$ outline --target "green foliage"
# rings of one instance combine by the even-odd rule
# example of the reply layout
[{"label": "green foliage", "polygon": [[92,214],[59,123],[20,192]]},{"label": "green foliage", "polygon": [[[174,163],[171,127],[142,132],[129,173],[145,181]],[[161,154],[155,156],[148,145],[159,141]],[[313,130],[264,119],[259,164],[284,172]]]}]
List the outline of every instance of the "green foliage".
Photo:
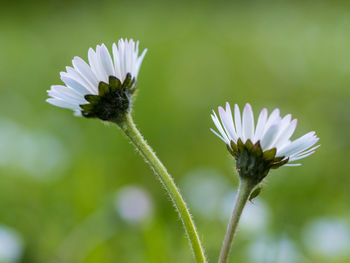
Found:
[{"label": "green foliage", "polygon": [[[99,120],[73,117],[71,111],[57,108],[46,103],[46,91],[52,84],[62,84],[58,76],[76,55],[86,60],[88,49],[104,42],[108,48],[121,37],[131,37],[140,40],[140,49],[148,48],[138,79],[138,96],[132,108],[135,122],[180,186],[189,171],[199,168],[214,169],[226,176],[226,185],[231,188],[237,187],[237,175],[233,172],[234,162],[219,140],[208,130],[213,124],[210,118],[210,111],[227,101],[243,106],[247,101],[252,104],[255,115],[265,106],[270,110],[279,107],[283,115],[291,112],[298,121],[295,138],[311,130],[316,130],[322,145],[315,154],[301,161],[302,167],[283,167],[269,172],[263,192],[253,206],[262,201],[269,210],[268,224],[262,232],[239,229],[233,249],[231,262],[249,262],[249,249],[253,241],[264,235],[274,238],[282,235],[291,238],[302,257],[299,262],[340,263],[350,262],[348,253],[331,259],[307,248],[303,237],[304,231],[310,221],[321,217],[338,218],[350,223],[349,204],[350,170],[348,165],[350,142],[349,132],[350,128],[350,64],[349,3],[342,1],[287,1],[195,2],[109,1],[63,2],[57,1],[27,2],[20,5],[16,2],[1,5],[0,17],[0,223],[16,230],[23,239],[25,249],[21,263],[49,263],[67,238],[73,237],[72,248],[62,252],[67,258],[73,251],[84,263],[145,262],[170,263],[191,262],[192,256],[181,225],[162,188],[149,169],[115,127],[103,125]],[[120,220],[108,220],[113,216],[99,212],[106,202],[113,202],[115,191],[128,184],[139,184],[149,191],[154,203],[154,214],[150,221],[136,226]],[[215,215],[210,219],[192,211],[211,263],[216,262],[228,220]],[[50,147],[40,147],[44,132],[50,139]],[[87,226],[86,234],[77,237],[82,225]],[[18,128],[13,132],[11,124],[16,124]]]}]

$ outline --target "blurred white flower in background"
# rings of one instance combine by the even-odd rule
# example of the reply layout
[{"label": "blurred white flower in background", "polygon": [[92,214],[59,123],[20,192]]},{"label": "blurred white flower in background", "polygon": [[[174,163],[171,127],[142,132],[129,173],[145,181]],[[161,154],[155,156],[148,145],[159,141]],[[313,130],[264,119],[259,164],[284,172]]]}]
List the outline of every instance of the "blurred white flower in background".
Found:
[{"label": "blurred white flower in background", "polygon": [[52,174],[57,174],[66,168],[69,159],[68,154],[59,139],[45,131],[32,131],[28,130],[17,123],[9,119],[0,118],[0,166],[12,169],[17,172],[24,172],[36,178],[41,178],[52,177]]},{"label": "blurred white flower in background", "polygon": [[115,201],[115,206],[117,211],[121,217],[121,218],[130,223],[141,223],[146,221],[151,218],[154,209],[153,202],[149,193],[144,188],[137,186],[130,185],[122,188],[117,191]]},{"label": "blurred white flower in background", "polygon": [[[269,211],[267,205],[260,199],[262,198],[258,198],[253,200],[253,202],[248,202],[245,207],[243,211],[239,226],[238,228],[250,233],[255,234],[259,234],[267,229],[269,218]],[[222,220],[226,223],[230,219],[233,208],[236,195],[237,191],[234,189],[227,193],[223,202],[221,202],[222,206]]]},{"label": "blurred white flower in background", "polygon": [[18,233],[14,230],[10,228],[0,225],[0,262],[3,263],[14,263],[19,262],[23,252],[23,243],[22,239]]},{"label": "blurred white flower in background", "polygon": [[[230,186],[232,184],[223,175],[214,169],[202,168],[197,168],[186,175],[181,184],[185,198],[189,202],[192,212],[211,220],[221,220],[226,224],[231,215],[236,193],[236,190]],[[268,224],[269,214],[268,208],[266,204],[258,198],[259,199],[254,199],[253,203],[249,202],[244,209],[239,228],[252,233],[265,230]]]},{"label": "blurred white flower in background", "polygon": [[292,240],[285,236],[276,239],[271,237],[265,236],[267,237],[256,238],[248,247],[247,254],[248,262],[253,263],[297,263],[301,262],[302,257],[296,246]]},{"label": "blurred white flower in background", "polygon": [[303,235],[303,240],[306,246],[311,253],[322,256],[324,258],[332,259],[346,255],[350,255],[350,229],[348,224],[341,220],[329,218],[320,218],[311,222],[304,228]]},{"label": "blurred white flower in background", "polygon": [[186,175],[181,184],[185,199],[189,202],[192,211],[195,213],[208,219],[217,219],[220,215],[221,212],[220,205],[223,201],[226,194],[230,189],[228,180],[218,172],[214,170],[205,168],[197,168]]}]

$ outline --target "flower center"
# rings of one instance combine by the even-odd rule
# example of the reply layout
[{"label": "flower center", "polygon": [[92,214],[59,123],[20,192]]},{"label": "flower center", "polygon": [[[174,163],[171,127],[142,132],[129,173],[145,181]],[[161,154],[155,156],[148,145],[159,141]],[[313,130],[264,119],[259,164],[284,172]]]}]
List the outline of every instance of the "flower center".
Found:
[{"label": "flower center", "polygon": [[259,140],[257,143],[253,144],[251,140],[248,139],[244,144],[239,137],[237,144],[231,140],[231,147],[227,148],[236,160],[236,166],[240,176],[247,179],[252,180],[253,183],[256,184],[260,183],[267,175],[270,169],[275,169],[287,163],[289,159],[284,157],[276,157],[276,148],[274,148],[264,151],[261,146]]},{"label": "flower center", "polygon": [[89,118],[98,118],[102,120],[107,121],[120,122],[124,117],[126,112],[130,110],[132,102],[131,98],[135,90],[135,78],[132,79],[130,73],[128,73],[123,83],[117,78],[113,76],[109,76],[109,82],[108,84],[102,81],[99,83],[98,90],[98,95],[93,95],[91,94],[85,95],[85,99],[90,103],[81,105],[82,113],[83,116]]}]

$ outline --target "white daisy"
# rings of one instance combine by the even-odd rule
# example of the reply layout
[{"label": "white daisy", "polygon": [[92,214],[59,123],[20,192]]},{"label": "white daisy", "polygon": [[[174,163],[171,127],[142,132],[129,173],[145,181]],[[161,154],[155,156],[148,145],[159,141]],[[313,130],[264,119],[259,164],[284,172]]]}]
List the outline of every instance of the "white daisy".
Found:
[{"label": "white daisy", "polygon": [[235,148],[240,141],[244,144],[250,143],[259,145],[264,153],[265,152],[275,148],[274,157],[281,165],[292,166],[297,166],[301,164],[291,164],[289,163],[306,157],[314,153],[316,148],[320,145],[314,146],[319,139],[313,131],[308,133],[293,141],[290,139],[294,132],[297,124],[297,120],[292,118],[290,114],[281,118],[279,109],[275,109],[268,117],[268,111],[264,107],[259,116],[255,127],[253,111],[249,103],[245,105],[242,116],[238,105],[236,103],[234,110],[234,120],[233,118],[229,103],[226,103],[226,110],[220,106],[218,109],[220,119],[214,111],[211,117],[220,134],[211,129],[218,137],[226,143],[230,150],[235,151]]},{"label": "white daisy", "polygon": [[[139,41],[135,43],[132,39],[128,40],[120,39],[117,46],[114,42],[112,47],[113,53],[113,60],[105,44],[97,45],[96,50],[90,48],[88,52],[88,58],[89,64],[79,57],[74,57],[72,63],[74,67],[66,67],[66,72],[61,72],[61,79],[65,85],[52,85],[48,93],[51,98],[47,99],[47,102],[56,106],[70,109],[74,111],[76,116],[82,116],[82,111],[81,105],[85,105],[92,101],[87,100],[86,95],[101,95],[100,86],[102,82],[111,85],[111,79],[118,84],[113,83],[117,88],[122,84],[131,91],[126,93],[126,97],[133,92],[133,90],[141,64],[147,50],[145,49],[139,57]],[[115,100],[109,100],[109,103],[119,103]],[[105,88],[104,93],[109,92],[108,87],[101,87]]]}]

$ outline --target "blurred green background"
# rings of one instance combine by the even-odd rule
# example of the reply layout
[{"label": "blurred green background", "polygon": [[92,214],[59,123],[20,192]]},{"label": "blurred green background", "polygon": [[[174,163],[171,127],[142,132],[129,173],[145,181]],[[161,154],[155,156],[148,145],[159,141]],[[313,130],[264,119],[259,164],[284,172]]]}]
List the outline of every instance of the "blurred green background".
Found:
[{"label": "blurred green background", "polygon": [[88,1],[71,2],[67,1],[1,2],[0,18],[0,263],[53,263],[166,262],[173,263],[193,261],[181,224],[164,190],[151,171],[116,127],[105,125],[99,121],[73,117],[72,112],[51,106],[45,102],[50,85],[61,84],[59,76],[75,55],[87,59],[87,49],[103,42],[109,47],[121,37],[139,39],[141,49],[148,47],[148,51],[139,75],[138,94],[133,113],[136,123],[180,186],[193,214],[210,262],[216,262],[225,232],[237,182],[234,163],[222,142],[208,130],[213,127],[209,112],[227,101],[243,106],[247,102],[251,103],[256,114],[264,107],[281,109],[282,114],[292,113],[299,121],[295,137],[312,130],[317,132],[322,146],[315,155],[302,160],[302,167],[283,167],[270,173],[261,196],[246,208],[233,248],[231,262],[265,263],[350,262],[350,178],[349,174],[350,140],[350,3],[336,1],[256,1],[224,2]]}]

